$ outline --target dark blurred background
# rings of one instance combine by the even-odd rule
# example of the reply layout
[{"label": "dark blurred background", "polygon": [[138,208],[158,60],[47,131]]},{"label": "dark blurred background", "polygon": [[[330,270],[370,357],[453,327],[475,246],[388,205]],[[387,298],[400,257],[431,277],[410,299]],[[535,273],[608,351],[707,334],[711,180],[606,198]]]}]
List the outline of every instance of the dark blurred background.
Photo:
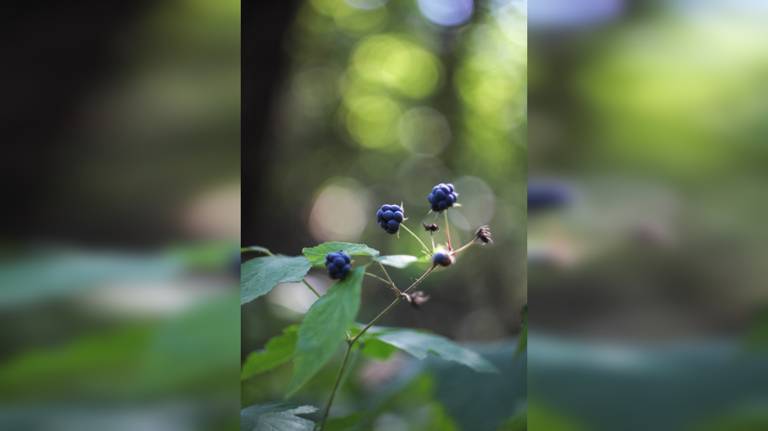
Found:
[{"label": "dark blurred background", "polygon": [[3,207],[0,218],[0,428],[9,430],[234,429],[238,426],[239,320],[237,294],[240,207],[239,162],[240,2],[237,1],[78,2],[70,4],[30,3],[4,7],[2,128],[4,149],[0,160]]},{"label": "dark blurred background", "polygon": [[[525,227],[527,46],[526,5],[522,1],[422,0],[311,0],[292,2],[243,2],[243,246],[262,245],[279,254],[298,255],[304,247],[331,240],[363,242],[387,254],[419,254],[418,242],[403,232],[398,238],[385,233],[374,221],[380,204],[404,202],[409,226],[429,241],[420,223],[437,221],[425,198],[435,183],[452,182],[460,194],[461,208],[449,211],[455,243],[469,241],[479,225],[490,224],[496,243],[467,251],[450,270],[434,274],[422,287],[433,296],[421,311],[405,306],[395,308],[381,323],[385,325],[427,329],[463,343],[474,343],[507,371],[502,377],[467,375],[460,369],[440,374],[430,368],[407,373],[418,365],[401,356],[387,361],[361,361],[336,401],[337,415],[370,410],[368,417],[359,420],[359,429],[394,430],[454,429],[494,430],[521,411],[525,386],[521,361],[514,359],[525,296]],[[302,284],[285,284],[242,309],[242,356],[259,349],[286,325],[299,321],[315,297]],[[281,400],[291,366],[243,382],[243,405]],[[291,401],[323,405],[337,368],[332,364]],[[391,301],[391,293],[375,282],[367,281],[359,321],[366,322]],[[417,267],[389,272],[402,287],[424,270]],[[324,291],[332,281],[321,271],[309,273],[311,283]],[[445,388],[458,382],[445,376],[457,376],[468,392],[445,395]],[[465,396],[476,393],[474,406]],[[260,26],[265,15],[273,22]]]}]

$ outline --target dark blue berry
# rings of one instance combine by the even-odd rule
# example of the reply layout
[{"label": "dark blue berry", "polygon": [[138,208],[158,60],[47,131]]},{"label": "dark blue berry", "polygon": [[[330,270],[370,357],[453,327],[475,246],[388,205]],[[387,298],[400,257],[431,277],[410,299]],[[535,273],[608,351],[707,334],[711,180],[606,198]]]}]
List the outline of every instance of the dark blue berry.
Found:
[{"label": "dark blue berry", "polygon": [[377,212],[377,222],[387,233],[394,234],[398,232],[400,224],[405,218],[403,209],[398,205],[392,205],[384,204]]},{"label": "dark blue berry", "polygon": [[432,259],[434,265],[437,266],[437,265],[447,267],[453,263],[453,258],[447,252],[443,251],[439,251],[434,253]]},{"label": "dark blue berry", "polygon": [[342,251],[328,253],[326,256],[326,265],[329,275],[332,279],[344,279],[351,269],[351,257]]},{"label": "dark blue berry", "polygon": [[435,186],[427,197],[427,198],[431,206],[432,211],[439,212],[453,206],[457,202],[458,193],[456,193],[453,185],[449,183],[441,183]]}]

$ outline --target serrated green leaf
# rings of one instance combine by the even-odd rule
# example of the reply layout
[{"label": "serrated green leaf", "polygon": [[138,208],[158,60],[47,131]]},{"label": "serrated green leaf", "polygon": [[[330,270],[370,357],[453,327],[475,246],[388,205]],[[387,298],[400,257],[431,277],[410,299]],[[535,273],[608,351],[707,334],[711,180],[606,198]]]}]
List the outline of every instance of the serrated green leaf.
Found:
[{"label": "serrated green leaf", "polygon": [[360,244],[344,242],[337,242],[326,242],[314,247],[304,248],[302,251],[303,255],[308,259],[313,266],[323,265],[325,262],[325,258],[328,253],[333,252],[343,251],[351,256],[360,256],[362,255],[374,257],[379,255],[379,251],[364,244]]},{"label": "serrated green leaf", "polygon": [[388,256],[380,256],[373,259],[382,264],[397,268],[405,268],[410,265],[419,261],[420,260],[416,256],[406,255],[390,255]]},{"label": "serrated green leaf", "polygon": [[296,343],[298,338],[298,325],[291,325],[283,330],[281,334],[270,339],[266,344],[264,349],[251,353],[247,358],[243,366],[240,379],[245,380],[258,374],[270,370],[291,360],[294,356]]},{"label": "serrated green leaf", "polygon": [[390,328],[375,328],[372,336],[379,340],[391,345],[412,355],[421,360],[425,359],[432,354],[442,359],[459,363],[479,372],[498,372],[495,366],[478,354],[457,344],[442,336],[414,330]]},{"label": "serrated green leaf", "polygon": [[274,256],[265,256],[249,260],[241,265],[241,305],[249,302],[271,291],[277,284],[287,282],[300,282],[305,276],[311,267],[309,261],[303,256],[291,257],[287,256],[278,255]]},{"label": "serrated green leaf", "polygon": [[331,287],[328,292],[315,302],[307,312],[299,329],[298,334],[292,379],[288,386],[288,396],[292,395],[323,367],[331,358],[344,338],[347,329],[354,321],[359,309],[362,284],[365,267],[358,267],[349,273],[345,279],[340,281]]},{"label": "serrated green leaf", "polygon": [[241,253],[254,252],[262,253],[263,254],[268,255],[272,255],[272,252],[268,249],[264,247],[260,246],[248,246],[246,247],[242,247],[241,249]]},{"label": "serrated green leaf", "polygon": [[298,415],[315,413],[318,409],[316,407],[307,405],[291,408],[281,404],[268,404],[264,405],[256,405],[250,406],[241,410],[241,424],[240,429],[246,431],[313,431],[315,426],[313,421],[297,416]]}]

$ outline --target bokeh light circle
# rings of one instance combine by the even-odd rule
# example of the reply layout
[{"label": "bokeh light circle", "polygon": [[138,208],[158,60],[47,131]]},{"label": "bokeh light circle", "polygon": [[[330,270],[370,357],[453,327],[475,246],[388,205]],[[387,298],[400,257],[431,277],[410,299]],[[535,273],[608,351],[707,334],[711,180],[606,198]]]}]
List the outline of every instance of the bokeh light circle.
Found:
[{"label": "bokeh light circle", "polygon": [[492,220],[495,213],[496,197],[493,191],[487,183],[479,178],[471,176],[465,176],[453,182],[459,194],[459,203],[462,205],[458,209],[449,211],[452,223],[454,223],[463,230],[473,230],[482,225],[487,224]]},{"label": "bokeh light circle", "polygon": [[359,43],[352,56],[352,70],[360,77],[369,83],[394,91],[403,96],[415,99],[421,99],[433,93],[437,87],[440,75],[440,63],[436,56],[423,47],[403,36],[391,34],[384,34],[368,37]]},{"label": "bokeh light circle", "polygon": [[396,143],[396,129],[402,112],[399,103],[385,95],[371,94],[353,98],[347,102],[346,127],[351,137],[362,146],[373,149],[392,149],[397,148],[391,144]]},{"label": "bokeh light circle", "polygon": [[309,229],[312,236],[318,241],[338,240],[349,241],[358,239],[365,228],[369,215],[369,200],[367,192],[358,182],[348,177],[334,180],[322,187],[313,204],[309,217]]},{"label": "bokeh light circle", "polygon": [[433,108],[427,107],[415,107],[404,113],[400,119],[398,126],[398,133],[401,144],[414,153],[421,155],[439,155],[451,140],[451,133],[448,122],[443,114]]},{"label": "bokeh light circle", "polygon": [[468,21],[472,15],[474,7],[473,0],[418,0],[418,7],[424,17],[433,23],[443,26],[453,26],[462,24]]}]

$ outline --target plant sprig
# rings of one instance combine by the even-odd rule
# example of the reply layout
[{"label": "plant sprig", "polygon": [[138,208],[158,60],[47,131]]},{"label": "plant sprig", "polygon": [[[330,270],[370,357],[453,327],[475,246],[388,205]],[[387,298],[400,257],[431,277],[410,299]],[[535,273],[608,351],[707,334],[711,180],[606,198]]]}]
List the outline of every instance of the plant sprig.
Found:
[{"label": "plant sprig", "polygon": [[[265,248],[256,246],[243,248],[242,252],[259,252],[267,256],[258,257],[242,264],[241,291],[241,305],[266,294],[279,283],[301,281],[318,299],[307,312],[298,330],[284,334],[280,340],[268,345],[266,350],[252,357],[254,362],[248,362],[249,370],[265,371],[288,360],[294,363],[293,377],[288,386],[288,395],[293,394],[330,360],[340,340],[345,339],[346,349],[332,388],[316,429],[322,431],[327,421],[336,396],[349,366],[352,353],[363,337],[384,337],[379,329],[369,336],[370,331],[399,303],[405,300],[415,307],[421,306],[430,297],[422,291],[410,293],[439,268],[452,265],[458,255],[474,245],[491,243],[488,226],[480,227],[471,240],[457,249],[453,248],[450,225],[446,209],[455,206],[458,194],[452,185],[441,183],[434,187],[428,197],[432,212],[443,212],[446,249],[435,243],[434,233],[440,230],[437,224],[423,225],[430,234],[431,247],[403,223],[406,219],[403,205],[385,204],[377,210],[377,222],[387,234],[397,234],[401,227],[416,240],[424,253],[431,258],[423,272],[404,289],[399,289],[385,266],[402,268],[424,260],[408,255],[380,256],[379,251],[364,244],[330,242],[303,249],[303,256],[289,257],[274,254]],[[385,343],[422,357],[430,351],[439,351],[442,357],[460,362],[479,371],[494,371],[494,367],[477,354],[462,348],[441,337],[405,330],[387,332]],[[358,331],[350,329],[359,310],[363,280],[366,276],[385,284],[395,296],[391,302]],[[312,266],[325,266],[329,276],[338,281],[323,295],[305,278]],[[379,266],[382,276],[368,270],[373,261]],[[296,340],[292,351],[287,343]],[[255,371],[243,374],[250,377]],[[423,343],[434,347],[429,350]]]}]

